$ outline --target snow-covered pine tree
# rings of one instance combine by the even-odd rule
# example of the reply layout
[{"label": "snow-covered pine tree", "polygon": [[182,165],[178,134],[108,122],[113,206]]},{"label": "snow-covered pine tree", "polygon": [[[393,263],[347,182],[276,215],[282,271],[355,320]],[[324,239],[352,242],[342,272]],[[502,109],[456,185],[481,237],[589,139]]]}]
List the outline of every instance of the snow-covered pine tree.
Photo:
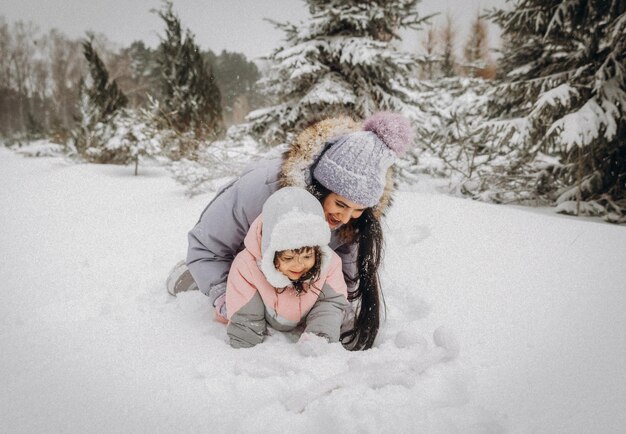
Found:
[{"label": "snow-covered pine tree", "polygon": [[[215,136],[221,132],[222,126],[222,112],[220,91],[216,84],[213,74],[203,58],[191,32],[187,30],[184,36],[179,17],[175,14],[172,8],[172,3],[168,1],[158,14],[166,25],[165,36],[161,38],[158,60],[161,71],[161,86],[162,110],[167,122],[168,126],[181,133],[193,131],[197,137]],[[180,150],[183,156],[195,150]],[[197,140],[189,143],[198,143]]]},{"label": "snow-covered pine tree", "polygon": [[84,54],[88,64],[88,73],[83,79],[80,87],[79,112],[79,126],[74,132],[74,141],[77,152],[89,161],[99,163],[126,164],[134,163],[137,175],[140,156],[155,156],[161,153],[160,141],[154,114],[146,109],[133,110],[126,107],[127,99],[114,80],[110,82],[108,72],[93,46],[93,39],[83,41]]},{"label": "snow-covered pine tree", "polygon": [[78,127],[73,133],[75,145],[77,152],[91,161],[102,163],[121,162],[126,158],[104,149],[110,133],[112,119],[127,105],[127,99],[114,80],[110,81],[108,71],[93,46],[93,39],[89,38],[82,43],[84,56],[88,64],[88,73],[82,80],[80,87],[80,96],[78,106]]},{"label": "snow-covered pine tree", "polygon": [[267,93],[273,96],[275,105],[249,113],[249,131],[270,146],[286,142],[303,127],[319,118],[341,114],[363,118],[378,110],[389,110],[401,112],[412,118],[419,118],[419,105],[414,92],[417,87],[415,67],[417,63],[413,55],[398,50],[395,43],[399,38],[398,31],[404,28],[418,29],[426,18],[420,18],[416,8],[419,0],[308,0],[311,19],[298,25],[283,23],[273,23],[285,32],[285,43],[270,54],[271,69],[268,78],[262,83]]},{"label": "snow-covered pine tree", "polygon": [[[500,151],[511,149],[517,154],[517,160],[510,164],[508,175],[529,180],[525,187],[556,201],[561,212],[603,214],[610,221],[626,221],[626,4],[623,0],[518,0],[511,10],[492,10],[489,17],[501,26],[506,44],[500,60],[503,82],[494,92],[491,113],[492,122],[486,125],[484,138]],[[540,153],[546,153],[558,158],[558,164],[535,164]],[[529,167],[532,173],[522,173],[521,169]]]},{"label": "snow-covered pine tree", "polygon": [[88,63],[88,77],[85,83],[85,91],[89,98],[100,111],[100,117],[97,121],[105,121],[118,110],[126,106],[128,102],[127,98],[118,86],[115,80],[110,81],[108,71],[93,46],[93,39],[89,39],[82,42],[84,56]]},{"label": "snow-covered pine tree", "polygon": [[165,133],[158,128],[155,110],[158,104],[149,98],[150,109],[124,109],[114,116],[109,124],[109,134],[104,149],[108,152],[115,155],[117,164],[134,164],[134,174],[138,175],[139,162],[141,157],[155,157],[162,153],[161,144],[164,140]]}]

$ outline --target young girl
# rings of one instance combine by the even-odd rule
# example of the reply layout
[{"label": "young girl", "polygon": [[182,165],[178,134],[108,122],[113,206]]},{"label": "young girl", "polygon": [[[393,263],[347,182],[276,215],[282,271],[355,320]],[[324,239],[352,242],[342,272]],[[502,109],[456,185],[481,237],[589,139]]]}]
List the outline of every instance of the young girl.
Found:
[{"label": "young girl", "polygon": [[347,299],[347,287],[343,276],[341,259],[328,245],[330,238],[330,230],[320,202],[303,188],[287,187],[277,191],[268,198],[263,207],[261,215],[253,222],[244,240],[245,248],[235,257],[228,276],[225,301],[228,322],[227,331],[231,346],[238,348],[250,347],[262,342],[268,324],[278,331],[289,331],[304,322],[304,333],[311,333],[325,338],[330,342],[338,342],[345,309],[349,306]]}]

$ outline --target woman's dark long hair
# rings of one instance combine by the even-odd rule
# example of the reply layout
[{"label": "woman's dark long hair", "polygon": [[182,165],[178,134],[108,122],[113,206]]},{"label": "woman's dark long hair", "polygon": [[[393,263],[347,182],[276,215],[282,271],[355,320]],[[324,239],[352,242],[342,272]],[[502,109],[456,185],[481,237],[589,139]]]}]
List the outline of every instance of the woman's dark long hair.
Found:
[{"label": "woman's dark long hair", "polygon": [[353,329],[345,332],[341,335],[341,340],[345,347],[351,350],[365,350],[372,347],[380,326],[380,319],[383,301],[378,275],[378,270],[383,254],[383,236],[380,222],[374,215],[372,208],[367,208],[360,217],[353,222],[356,232],[358,244],[357,269],[359,270],[358,285],[355,291],[349,294],[349,301],[358,300],[358,310],[354,319]]},{"label": "woman's dark long hair", "polygon": [[[340,229],[346,241],[356,242],[358,246],[357,264],[358,276],[358,284],[356,290],[349,293],[348,301],[357,301],[358,307],[354,320],[354,324],[352,329],[342,333],[341,338],[342,343],[348,350],[366,350],[372,347],[378,332],[380,325],[383,300],[378,275],[378,270],[383,254],[384,239],[380,222],[375,215],[373,208],[366,208],[359,218],[351,221]],[[313,182],[309,189],[322,203],[331,192],[313,178]]]}]

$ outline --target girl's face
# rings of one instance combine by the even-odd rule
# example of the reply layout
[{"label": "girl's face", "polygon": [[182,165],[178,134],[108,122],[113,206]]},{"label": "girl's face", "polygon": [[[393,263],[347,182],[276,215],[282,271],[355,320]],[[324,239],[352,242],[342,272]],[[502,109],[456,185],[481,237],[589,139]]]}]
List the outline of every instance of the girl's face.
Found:
[{"label": "girl's face", "polygon": [[312,248],[307,248],[299,252],[292,250],[285,250],[277,253],[275,265],[278,270],[285,275],[292,281],[297,281],[305,274],[315,266],[315,250]]},{"label": "girl's face", "polygon": [[366,207],[351,201],[335,193],[331,192],[325,198],[322,203],[326,220],[332,230],[336,229],[343,224],[347,223],[352,219],[356,219],[361,216]]}]

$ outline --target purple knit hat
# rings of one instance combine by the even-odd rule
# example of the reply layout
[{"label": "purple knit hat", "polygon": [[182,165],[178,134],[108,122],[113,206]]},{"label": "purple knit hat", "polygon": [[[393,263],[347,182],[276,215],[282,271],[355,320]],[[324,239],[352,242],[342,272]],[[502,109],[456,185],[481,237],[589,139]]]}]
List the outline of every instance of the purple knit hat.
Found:
[{"label": "purple knit hat", "polygon": [[347,134],[336,138],[327,151],[323,154],[314,170],[313,175],[322,185],[337,194],[365,207],[373,207],[378,203],[384,191],[387,171],[395,161],[397,156],[401,156],[411,144],[413,137],[413,132],[409,120],[402,115],[386,112],[379,112],[367,119],[363,125],[363,130]]}]

